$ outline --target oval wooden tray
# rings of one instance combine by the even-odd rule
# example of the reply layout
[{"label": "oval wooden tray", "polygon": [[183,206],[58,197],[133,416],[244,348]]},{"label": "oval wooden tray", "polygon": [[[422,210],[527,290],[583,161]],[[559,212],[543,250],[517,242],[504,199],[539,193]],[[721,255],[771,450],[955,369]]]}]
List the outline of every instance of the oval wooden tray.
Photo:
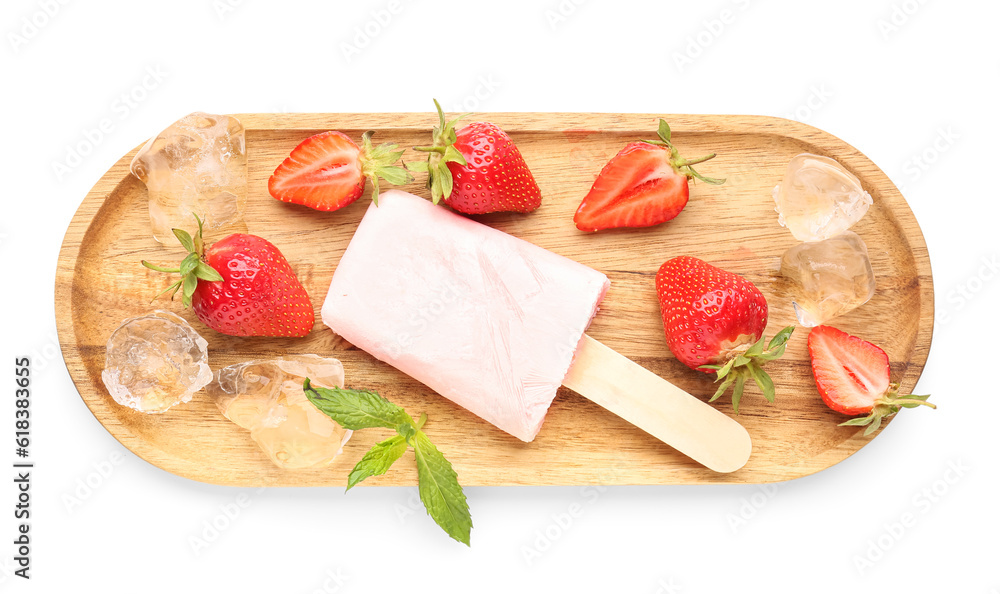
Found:
[{"label": "oval wooden tray", "polygon": [[[67,230],[58,263],[55,304],[60,341],[67,366],[80,394],[99,422],[122,444],[152,464],[182,476],[211,483],[246,486],[344,485],[349,470],[373,443],[389,435],[381,430],[358,431],[334,464],[322,470],[286,471],[274,467],[242,429],[225,419],[203,393],[163,415],[142,415],[113,403],[101,380],[106,340],[123,319],[159,308],[180,313],[208,340],[213,370],[240,361],[289,353],[313,353],[338,357],[345,364],[348,386],[375,390],[415,414],[428,413],[427,432],[453,463],[463,485],[521,485],[759,483],[797,478],[824,469],[846,458],[870,441],[858,429],[836,426],[845,418],[828,410],[820,400],[809,370],[805,327],[793,334],[785,357],[767,366],[777,385],[777,403],[769,406],[753,385],[747,389],[738,418],[753,438],[753,453],[746,467],[732,474],[716,474],[565,388],[560,391],[535,442],[523,444],[337,337],[319,321],[319,311],[334,270],[368,204],[368,195],[338,212],[323,213],[270,198],[266,179],[296,144],[313,133],[336,128],[358,141],[365,130],[375,130],[375,142],[394,141],[407,148],[427,143],[436,115],[422,114],[237,114],[246,127],[249,168],[248,228],[280,247],[310,294],[317,313],[317,326],[305,339],[234,338],[210,331],[176,301],[149,301],[172,280],[142,267],[138,261],[180,262],[180,247],[156,244],[149,230],[145,187],[127,170],[135,150],[118,160],[85,198]],[[474,115],[467,120],[487,119],[506,129],[522,151],[543,193],[543,207],[528,215],[492,214],[479,220],[607,273],[613,284],[588,334],[693,394],[707,399],[715,390],[711,378],[678,364],[665,345],[653,278],[663,260],[686,253],[747,277],[763,291],[771,307],[767,335],[795,322],[788,285],[778,273],[780,256],[797,241],[778,224],[771,193],[792,156],[806,151],[835,158],[860,178],[875,204],[853,229],[866,240],[877,279],[877,293],[869,303],[834,321],[835,326],[882,345],[891,357],[893,378],[907,391],[914,387],[926,360],[932,337],[933,291],[929,258],[920,229],[901,194],[880,169],[856,149],[828,133],[793,121],[757,116],[666,116],[681,152],[690,157],[717,151],[719,157],[699,167],[704,175],[729,178],[723,187],[694,183],[690,203],[675,220],[655,228],[584,234],[571,222],[574,211],[607,160],[631,140],[653,137],[659,115],[635,114],[495,113]],[[374,485],[415,485],[415,465],[411,453],[384,475],[365,482]],[[428,196],[420,180],[403,189]],[[727,395],[714,405],[732,415]]]}]

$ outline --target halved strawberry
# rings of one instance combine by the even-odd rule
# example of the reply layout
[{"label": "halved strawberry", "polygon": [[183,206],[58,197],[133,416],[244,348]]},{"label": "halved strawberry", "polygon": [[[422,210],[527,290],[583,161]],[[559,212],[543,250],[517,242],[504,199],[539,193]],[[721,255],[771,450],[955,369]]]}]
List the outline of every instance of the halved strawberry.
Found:
[{"label": "halved strawberry", "polygon": [[487,122],[474,122],[456,131],[454,126],[464,115],[447,122],[439,103],[435,100],[440,125],[433,129],[433,145],[413,148],[428,153],[427,162],[412,162],[405,165],[412,171],[427,172],[432,201],[436,204],[441,200],[454,209],[464,214],[482,214],[496,212],[529,212],[539,208],[541,201],[541,193],[522,155],[508,135],[495,124]]},{"label": "halved strawberry", "polygon": [[763,295],[754,284],[741,276],[716,267],[694,257],[680,256],[667,261],[660,268],[655,279],[667,344],[677,359],[692,369],[715,375],[722,383],[710,401],[715,400],[733,385],[732,404],[737,413],[745,382],[750,379],[755,381],[768,401],[774,402],[775,390],[772,380],[760,366],[783,355],[787,341],[795,328],[787,326],[766,343],[764,333],[768,318],[768,305]]},{"label": "halved strawberry", "polygon": [[822,399],[832,410],[847,415],[866,415],[840,424],[850,426],[867,426],[864,435],[869,435],[880,427],[883,418],[893,415],[901,408],[911,408],[922,405],[937,408],[926,400],[930,396],[897,396],[898,384],[890,383],[890,369],[888,356],[884,350],[874,344],[829,326],[820,325],[813,328],[808,336],[808,346],[813,374]]},{"label": "halved strawberry", "polygon": [[163,268],[142,260],[145,267],[161,272],[180,273],[182,278],[163,292],[171,292],[171,298],[181,290],[184,305],[192,307],[199,320],[220,333],[235,336],[268,336],[301,337],[310,333],[314,323],[314,311],[308,295],[279,249],[263,238],[247,234],[231,234],[204,250],[202,238],[202,222],[199,218],[197,234],[193,237],[185,231],[174,228],[174,234],[189,253],[178,268]]},{"label": "halved strawberry", "polygon": [[370,141],[371,131],[362,134],[362,144],[360,148],[346,135],[338,131],[328,131],[308,137],[293,149],[290,154],[275,170],[268,182],[268,189],[272,196],[278,200],[304,205],[318,210],[329,211],[338,209],[354,202],[362,195],[366,178],[373,182],[373,199],[377,203],[380,177],[395,185],[405,184],[414,179],[401,167],[393,165],[405,151],[397,150],[397,144],[383,144],[374,148]]},{"label": "halved strawberry", "polygon": [[670,140],[671,132],[668,124],[661,118],[658,131],[659,140],[631,142],[605,165],[586,197],[582,201],[574,217],[577,228],[584,231],[597,231],[610,228],[652,226],[675,218],[687,204],[689,196],[688,179],[697,178],[711,184],[721,184],[725,181],[705,177],[697,173],[691,166],[715,157],[714,153],[697,159],[689,160],[681,158]]}]

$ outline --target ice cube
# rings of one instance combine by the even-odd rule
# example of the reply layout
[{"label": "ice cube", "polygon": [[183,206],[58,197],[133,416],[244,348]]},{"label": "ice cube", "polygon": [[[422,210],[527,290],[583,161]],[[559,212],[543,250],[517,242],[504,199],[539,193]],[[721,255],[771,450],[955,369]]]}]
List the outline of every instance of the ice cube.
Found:
[{"label": "ice cube", "polygon": [[305,377],[318,387],[343,387],[344,379],[343,365],[337,359],[320,357],[316,355],[289,355],[279,358],[244,362],[221,369],[216,375],[216,380],[207,389],[223,415],[241,427],[250,431],[251,437],[276,465],[282,468],[294,469],[323,467],[333,461],[352,434],[317,409],[305,396],[302,387]]},{"label": "ice cube", "polygon": [[773,191],[780,224],[787,227],[798,241],[820,241],[834,237],[847,230],[864,216],[872,202],[871,196],[863,190],[858,178],[832,159],[803,152],[788,163],[783,180]]},{"label": "ice cube", "polygon": [[865,303],[874,295],[875,281],[865,242],[856,234],[849,231],[836,237],[818,242],[802,243],[788,250],[782,258],[781,273],[792,281],[795,292],[793,304],[797,318],[803,326],[811,327],[819,325],[830,319],[848,312]]},{"label": "ice cube", "polygon": [[194,112],[177,121],[146,143],[131,162],[131,172],[146,184],[149,197],[149,211],[154,239],[162,243],[175,242],[171,229],[180,228],[193,232],[194,220],[192,212],[203,219],[207,236],[246,230],[242,219],[247,197],[247,166],[244,129],[239,120],[230,116]]},{"label": "ice cube", "polygon": [[207,342],[182,318],[169,312],[157,311],[151,314],[125,320],[112,334],[107,344],[105,363],[102,379],[110,394],[117,403],[145,413],[161,413],[180,403],[188,402],[195,393],[212,381],[213,375],[207,363]]}]

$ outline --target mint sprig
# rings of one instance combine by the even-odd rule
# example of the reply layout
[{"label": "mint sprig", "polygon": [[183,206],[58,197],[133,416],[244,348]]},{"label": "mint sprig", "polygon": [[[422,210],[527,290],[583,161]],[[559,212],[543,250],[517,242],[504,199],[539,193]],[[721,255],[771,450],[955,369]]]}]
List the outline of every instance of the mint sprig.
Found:
[{"label": "mint sprig", "polygon": [[453,467],[422,430],[427,415],[422,415],[417,422],[403,409],[374,392],[335,388],[313,387],[307,377],[302,385],[305,395],[318,409],[346,429],[355,430],[378,427],[394,429],[398,434],[374,445],[353,468],[348,477],[347,491],[369,477],[384,474],[412,445],[416,457],[420,498],[431,517],[452,538],[469,546],[472,521],[466,498]]}]

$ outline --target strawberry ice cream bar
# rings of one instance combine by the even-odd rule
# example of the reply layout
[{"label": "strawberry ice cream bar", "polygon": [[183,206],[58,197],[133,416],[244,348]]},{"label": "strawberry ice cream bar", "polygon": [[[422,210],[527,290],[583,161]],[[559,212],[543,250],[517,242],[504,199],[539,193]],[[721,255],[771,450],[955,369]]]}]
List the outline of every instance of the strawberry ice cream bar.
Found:
[{"label": "strawberry ice cream bar", "polygon": [[418,380],[445,397],[521,440],[532,441],[539,431],[547,411],[568,372],[584,334],[610,285],[604,274],[518,238],[466,218],[416,196],[395,190],[382,193],[377,206],[371,204],[336,270],[322,309],[322,319],[332,330],[356,346]]}]

